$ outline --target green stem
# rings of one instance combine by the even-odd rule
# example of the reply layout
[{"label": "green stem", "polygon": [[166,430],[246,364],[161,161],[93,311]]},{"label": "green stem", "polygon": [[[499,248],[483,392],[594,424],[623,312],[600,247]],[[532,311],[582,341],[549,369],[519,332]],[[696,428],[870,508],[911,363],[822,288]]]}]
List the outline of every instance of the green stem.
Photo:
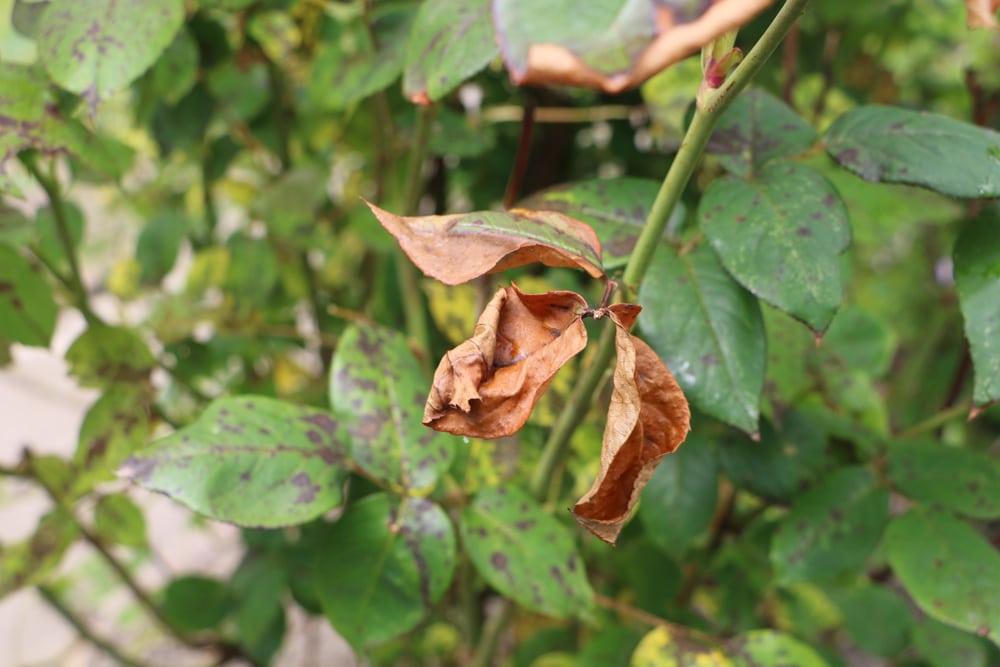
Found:
[{"label": "green stem", "polygon": [[918,436],[934,430],[954,419],[968,415],[970,409],[969,405],[963,402],[960,402],[938,412],[924,420],[898,433],[896,437],[901,438],[909,438]]},{"label": "green stem", "polygon": [[[649,212],[643,229],[624,271],[619,297],[627,299],[633,295],[642,281],[660,241],[662,234],[694,171],[717,121],[727,106],[747,85],[780,43],[802,12],[808,0],[787,0],[770,25],[741,63],[702,108],[698,108]],[[608,327],[600,340],[597,353],[575,389],[566,408],[560,415],[551,431],[532,481],[531,490],[536,497],[543,493],[549,479],[564,456],[570,439],[577,425],[586,414],[614,353],[613,327]]]},{"label": "green stem", "polygon": [[70,268],[70,274],[67,279],[79,309],[89,324],[99,321],[91,308],[87,291],[84,285],[75,247],[71,236],[63,198],[57,180],[42,173],[32,155],[22,155],[20,159],[28,172],[37,180],[45,192],[50,203],[56,225],[57,236]]},{"label": "green stem", "polygon": [[31,453],[26,451],[25,458],[26,466],[34,481],[42,487],[62,514],[74,524],[86,542],[90,544],[117,575],[143,608],[165,629],[172,635],[187,643],[185,633],[174,626],[164,615],[159,607],[145,591],[141,589],[131,574],[125,567],[107,548],[103,543],[76,515],[58,489],[52,487],[45,478],[35,467]]},{"label": "green stem", "polygon": [[78,634],[95,647],[113,659],[117,663],[129,667],[147,667],[144,664],[125,656],[111,643],[99,637],[61,600],[56,592],[50,586],[38,586],[37,589],[42,598],[68,623],[75,629]]},{"label": "green stem", "polygon": [[[424,366],[429,371],[429,331],[427,317],[420,288],[420,277],[415,267],[398,246],[395,250],[400,289],[403,297],[404,313],[408,335],[420,351]],[[424,106],[417,109],[417,123],[409,162],[406,174],[406,188],[402,208],[402,215],[415,215],[418,211],[419,202],[423,189],[421,173],[427,152],[434,112],[434,108]]]},{"label": "green stem", "polygon": [[516,607],[511,600],[504,598],[499,601],[500,608],[496,610],[488,619],[484,627],[480,641],[468,667],[489,667],[493,664],[500,638],[513,618]]}]

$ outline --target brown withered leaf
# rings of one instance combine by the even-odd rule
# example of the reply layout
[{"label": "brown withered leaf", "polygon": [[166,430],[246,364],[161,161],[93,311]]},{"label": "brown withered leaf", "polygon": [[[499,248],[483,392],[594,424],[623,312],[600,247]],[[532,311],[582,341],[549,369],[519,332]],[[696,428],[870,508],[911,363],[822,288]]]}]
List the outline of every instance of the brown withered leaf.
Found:
[{"label": "brown withered leaf", "polygon": [[581,268],[596,279],[603,276],[600,241],[592,228],[585,223],[557,212],[514,209],[507,211],[483,211],[461,214],[410,217],[398,216],[366,202],[385,229],[394,236],[407,256],[427,275],[449,285],[458,285],[483,275],[537,262],[550,266]]},{"label": "brown withered leaf", "polygon": [[653,350],[643,341],[628,332],[642,307],[631,304],[614,304],[605,313],[615,323],[617,360],[613,378],[614,385],[603,439],[599,473],[591,488],[574,506],[573,513],[578,522],[604,541],[613,544],[638,500],[641,492],[662,458],[676,450],[690,431],[690,413],[687,401],[673,376]]},{"label": "brown withered leaf", "polygon": [[[603,7],[616,13],[599,22],[590,12],[572,12],[573,0],[539,3],[522,0],[493,0],[495,30],[504,60],[513,82],[519,85],[564,84],[598,89],[608,93],[616,93],[635,87],[672,64],[698,51],[701,47],[746,24],[774,0],[714,0],[706,10],[691,10],[691,3],[656,0],[622,0],[616,8],[604,3]],[[610,22],[615,30],[607,30]]]},{"label": "brown withered leaf", "polygon": [[524,425],[537,401],[560,367],[586,346],[587,334],[580,315],[587,309],[586,300],[572,291],[554,291],[541,294],[525,294],[513,286],[499,289],[478,320],[473,336],[445,354],[435,372],[432,386],[425,408],[423,423],[439,431],[482,438],[497,438],[512,435]]},{"label": "brown withered leaf", "polygon": [[1000,0],[965,0],[967,12],[967,24],[969,28],[982,28],[995,29],[1000,27],[996,14],[998,8],[1000,8]]}]

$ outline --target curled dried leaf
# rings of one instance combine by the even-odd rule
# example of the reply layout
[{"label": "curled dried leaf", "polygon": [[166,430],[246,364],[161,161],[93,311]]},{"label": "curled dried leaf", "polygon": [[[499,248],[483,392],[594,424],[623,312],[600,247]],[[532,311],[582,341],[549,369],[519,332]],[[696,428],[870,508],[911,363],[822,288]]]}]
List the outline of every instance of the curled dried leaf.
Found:
[{"label": "curled dried leaf", "polygon": [[497,438],[512,435],[524,425],[534,406],[560,367],[586,346],[587,334],[580,315],[588,309],[585,300],[573,291],[554,291],[541,294],[525,294],[513,286],[500,289],[491,300],[478,320],[473,336],[445,354],[435,372],[432,387],[425,408],[423,423],[439,431],[482,438]]},{"label": "curled dried leaf", "polygon": [[603,313],[610,317],[616,327],[617,364],[613,376],[613,391],[603,438],[599,473],[591,488],[574,506],[573,513],[578,522],[604,541],[613,544],[638,500],[641,492],[662,458],[676,450],[690,431],[690,413],[687,401],[673,376],[655,352],[643,341],[628,332],[642,307],[631,304],[614,304]]},{"label": "curled dried leaf", "polygon": [[[622,0],[611,19],[615,29],[608,32],[607,25],[594,20],[583,28],[572,21],[529,21],[526,17],[529,5],[523,0],[494,0],[495,26],[504,59],[513,82],[519,85],[565,84],[593,88],[609,93],[617,93],[637,86],[663,69],[688,56],[727,33],[746,24],[774,0],[714,0],[705,11],[692,14],[689,3],[665,2],[661,0]],[[582,14],[581,20],[592,18]],[[534,2],[529,9],[535,11]]]},{"label": "curled dried leaf", "polygon": [[597,235],[589,225],[558,212],[515,209],[503,212],[483,211],[461,214],[410,217],[398,216],[366,202],[385,229],[394,236],[407,256],[427,275],[449,285],[458,285],[483,275],[537,262],[550,266],[579,268],[596,278],[603,277],[601,247]]},{"label": "curled dried leaf", "polygon": [[967,12],[967,24],[969,28],[982,28],[995,29],[1000,28],[1000,22],[998,22],[996,14],[998,8],[1000,8],[1000,0],[965,0]]}]

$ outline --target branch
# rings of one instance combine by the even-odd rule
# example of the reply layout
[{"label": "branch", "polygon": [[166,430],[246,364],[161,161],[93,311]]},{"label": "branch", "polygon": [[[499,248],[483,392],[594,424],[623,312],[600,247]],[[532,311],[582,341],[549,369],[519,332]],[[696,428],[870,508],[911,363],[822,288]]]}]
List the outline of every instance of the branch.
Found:
[{"label": "branch", "polygon": [[[710,97],[704,109],[698,108],[649,212],[645,225],[624,271],[619,297],[627,301],[641,283],[660,241],[663,232],[692,175],[718,119],[729,104],[747,85],[780,43],[802,12],[808,0],[787,0],[763,35],[716,93]],[[551,432],[532,480],[531,491],[538,498],[544,491],[548,480],[564,456],[570,439],[578,424],[586,414],[614,353],[614,334],[612,328],[607,328],[602,335],[594,359],[583,375]]]},{"label": "branch", "polygon": [[113,659],[117,663],[129,667],[147,667],[146,665],[136,660],[129,658],[121,653],[118,648],[109,642],[99,637],[66,605],[62,601],[51,587],[42,585],[37,587],[39,594],[60,616],[76,630],[78,634],[95,647]]}]

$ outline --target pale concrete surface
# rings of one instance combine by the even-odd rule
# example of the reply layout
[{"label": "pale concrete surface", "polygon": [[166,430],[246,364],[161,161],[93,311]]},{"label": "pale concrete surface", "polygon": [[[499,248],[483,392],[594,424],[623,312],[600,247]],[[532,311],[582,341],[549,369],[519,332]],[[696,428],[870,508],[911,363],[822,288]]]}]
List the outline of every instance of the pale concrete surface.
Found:
[{"label": "pale concrete surface", "polygon": [[[71,456],[77,444],[77,432],[86,411],[99,394],[78,386],[67,374],[63,353],[84,327],[82,319],[75,311],[65,311],[61,318],[50,350],[15,346],[13,366],[0,370],[0,463],[14,466],[26,445],[35,453]],[[58,574],[71,580],[66,599],[101,637],[111,640],[127,655],[140,657],[150,665],[178,667],[210,664],[210,656],[187,650],[165,639],[143,615],[128,593],[86,545],[76,544],[66,556]],[[166,497],[134,489],[128,493],[144,508],[153,557],[138,567],[137,580],[149,591],[157,591],[172,575],[197,573],[224,578],[237,566],[243,550],[236,527],[212,521],[193,523],[191,513]],[[86,642],[30,588],[0,599],[0,667],[101,667],[116,664]],[[319,666],[350,667],[356,664],[349,648],[324,619],[310,619],[293,605],[289,610],[286,643],[273,663],[281,667]],[[52,507],[45,494],[27,483],[0,477],[0,542],[9,544],[30,537],[40,517]],[[112,482],[108,490],[129,489],[125,482]]]}]

